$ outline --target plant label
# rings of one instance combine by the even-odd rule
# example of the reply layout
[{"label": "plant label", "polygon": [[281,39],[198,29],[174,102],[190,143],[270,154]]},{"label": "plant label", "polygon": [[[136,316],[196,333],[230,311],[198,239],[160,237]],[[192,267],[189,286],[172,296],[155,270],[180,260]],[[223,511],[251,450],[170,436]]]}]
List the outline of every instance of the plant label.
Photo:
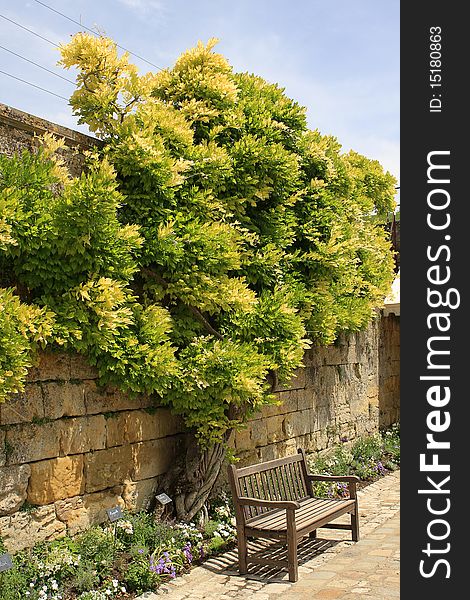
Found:
[{"label": "plant label", "polygon": [[171,502],[172,502],[172,500],[167,494],[163,493],[156,496],[157,501],[161,504],[164,505],[165,505]]},{"label": "plant label", "polygon": [[106,510],[107,514],[110,522],[114,522],[122,518],[123,518],[122,509],[118,506],[117,506],[107,509]]},{"label": "plant label", "polygon": [[12,559],[10,554],[4,554],[0,555],[0,572],[2,572],[7,571],[13,567]]}]

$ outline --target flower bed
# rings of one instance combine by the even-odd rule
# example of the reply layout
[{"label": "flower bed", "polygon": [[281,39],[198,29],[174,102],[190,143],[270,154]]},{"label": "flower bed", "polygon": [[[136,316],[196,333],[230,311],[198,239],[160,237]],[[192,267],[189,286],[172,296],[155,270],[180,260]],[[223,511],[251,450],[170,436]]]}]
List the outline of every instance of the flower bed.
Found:
[{"label": "flower bed", "polygon": [[[156,589],[160,584],[188,571],[191,566],[218,552],[227,549],[235,538],[232,513],[227,496],[222,496],[211,503],[209,519],[204,526],[198,527],[194,523],[184,524],[156,521],[154,515],[148,513],[126,514],[124,519],[105,526],[97,526],[74,538],[66,537],[52,542],[40,544],[29,550],[17,553],[13,558],[14,568],[0,575],[0,600],[120,600],[133,598],[142,592]],[[0,541],[0,555],[2,550]]]},{"label": "flower bed", "polygon": [[[210,503],[208,518],[203,526],[157,520],[153,514],[146,513],[128,514],[114,524],[94,527],[74,538],[66,537],[53,542],[40,544],[29,550],[20,552],[13,557],[14,567],[9,571],[0,574],[0,600],[128,600],[145,591],[154,590],[161,584],[189,570],[191,566],[231,546],[235,539],[234,517],[230,498],[224,494]],[[356,474],[367,484],[399,467],[400,460],[399,424],[384,432],[361,439],[350,445],[346,438],[325,458],[311,455],[307,458],[311,472],[335,475]],[[346,484],[318,482],[315,486],[315,494],[327,497],[344,497],[348,494]]]},{"label": "flower bed", "polygon": [[[341,444],[325,456],[320,457],[311,455],[307,457],[311,473],[331,475],[357,475],[361,480],[359,487],[369,484],[390,472],[399,468],[400,462],[400,427],[398,422],[385,431],[374,435],[361,438],[350,445],[347,438],[341,438]],[[327,497],[347,497],[348,493],[347,484],[340,482],[334,483],[318,482],[314,486],[314,492],[316,496]]]}]

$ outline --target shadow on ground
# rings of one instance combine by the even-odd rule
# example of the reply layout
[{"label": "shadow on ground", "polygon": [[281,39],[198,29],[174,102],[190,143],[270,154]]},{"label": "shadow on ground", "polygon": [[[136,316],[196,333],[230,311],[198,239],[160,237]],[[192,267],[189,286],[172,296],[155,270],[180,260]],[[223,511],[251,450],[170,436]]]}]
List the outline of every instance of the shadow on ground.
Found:
[{"label": "shadow on ground", "polygon": [[[298,558],[300,566],[336,546],[342,540],[304,538],[298,545]],[[284,544],[270,542],[262,540],[248,542],[248,552],[251,557],[287,562],[287,550]],[[237,550],[234,549],[218,557],[213,558],[204,563],[201,567],[211,572],[229,576],[238,575],[238,563]],[[252,564],[249,564],[249,573],[243,577],[267,583],[272,582],[286,582],[287,570],[281,567]]]}]

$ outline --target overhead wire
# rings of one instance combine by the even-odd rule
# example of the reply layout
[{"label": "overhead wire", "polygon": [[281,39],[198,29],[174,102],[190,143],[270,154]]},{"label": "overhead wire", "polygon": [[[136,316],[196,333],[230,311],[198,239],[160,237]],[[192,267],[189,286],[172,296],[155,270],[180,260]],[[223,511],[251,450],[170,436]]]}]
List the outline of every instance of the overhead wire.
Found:
[{"label": "overhead wire", "polygon": [[[51,11],[59,15],[82,28],[90,32],[94,35],[99,35],[97,32],[78,21],[72,18],[58,10],[45,3],[40,0],[33,0],[38,4]],[[115,44],[118,48],[126,52],[152,66],[159,70],[163,70],[163,68],[150,61],[138,54],[118,44]]]},{"label": "overhead wire", "polygon": [[38,89],[48,93],[61,99],[68,101],[68,98],[56,93],[49,90],[33,83],[18,77],[0,69],[0,73],[23,83]]},{"label": "overhead wire", "polygon": [[74,81],[65,77],[54,71],[45,67],[26,57],[7,48],[0,44],[0,49],[1,49],[15,56],[20,58],[25,61],[28,62],[41,69],[73,85],[75,85]]},{"label": "overhead wire", "polygon": [[26,27],[14,20],[0,13],[0,17],[9,22],[34,35],[50,44],[55,47],[58,47],[59,44],[58,44],[30,29]]}]

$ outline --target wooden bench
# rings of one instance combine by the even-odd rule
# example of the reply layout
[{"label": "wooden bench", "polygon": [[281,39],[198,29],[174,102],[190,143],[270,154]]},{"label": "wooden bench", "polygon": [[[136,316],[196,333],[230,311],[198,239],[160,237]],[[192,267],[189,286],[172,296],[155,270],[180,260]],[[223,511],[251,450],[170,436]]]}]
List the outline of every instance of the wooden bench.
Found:
[{"label": "wooden bench", "polygon": [[[296,455],[238,469],[233,465],[229,465],[228,472],[235,508],[238,546],[239,570],[240,574],[246,574],[248,563],[261,564],[288,568],[289,581],[294,582],[298,580],[298,566],[297,547],[300,540],[305,536],[316,537],[316,530],[321,527],[327,527],[352,530],[352,541],[359,541],[359,524],[356,485],[360,478],[353,476],[333,476],[309,474],[304,451],[300,448]],[[247,542],[248,537],[276,540],[287,543],[287,561],[273,560],[248,555]],[[314,497],[312,483],[317,481],[338,482],[347,482],[349,491],[349,499],[327,499]],[[347,512],[351,515],[350,524],[336,524],[331,522]]]}]

